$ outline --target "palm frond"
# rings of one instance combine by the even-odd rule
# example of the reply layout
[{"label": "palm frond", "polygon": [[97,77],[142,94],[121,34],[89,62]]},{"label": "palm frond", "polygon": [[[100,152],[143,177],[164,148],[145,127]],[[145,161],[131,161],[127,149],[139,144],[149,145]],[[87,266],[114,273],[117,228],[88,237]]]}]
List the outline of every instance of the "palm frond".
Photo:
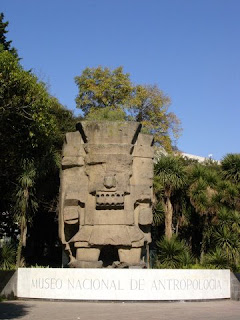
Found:
[{"label": "palm frond", "polygon": [[217,247],[214,251],[212,251],[205,255],[203,261],[203,265],[207,267],[209,266],[213,267],[217,269],[226,269],[230,266],[228,258],[226,254],[221,248]]},{"label": "palm frond", "polygon": [[221,162],[221,165],[224,178],[229,180],[235,183],[239,183],[240,181],[240,154],[227,154],[223,159]]},{"label": "palm frond", "polygon": [[4,270],[8,270],[13,268],[15,267],[16,251],[15,247],[11,244],[5,243],[1,249],[0,247],[0,268]]},{"label": "palm frond", "polygon": [[157,266],[160,268],[179,268],[183,267],[187,264],[191,264],[192,258],[189,249],[185,243],[181,241],[178,240],[176,236],[174,236],[169,240],[165,237],[158,241],[156,243],[158,251],[158,261]]}]

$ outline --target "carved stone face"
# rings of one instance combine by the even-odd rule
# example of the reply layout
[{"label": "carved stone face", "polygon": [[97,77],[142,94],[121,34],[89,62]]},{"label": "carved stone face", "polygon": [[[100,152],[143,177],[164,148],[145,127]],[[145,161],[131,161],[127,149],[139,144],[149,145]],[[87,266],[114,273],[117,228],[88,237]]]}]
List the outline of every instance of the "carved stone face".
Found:
[{"label": "carved stone face", "polygon": [[129,188],[132,171],[131,164],[132,166],[132,156],[125,154],[120,155],[102,154],[94,154],[93,158],[98,158],[99,163],[94,163],[90,156],[86,156],[85,160],[86,166],[86,173],[88,177],[89,181],[89,185],[88,189],[89,193],[96,197],[96,208],[99,209],[103,208],[107,209],[107,208],[111,209],[115,206],[119,208],[124,208],[124,199],[125,195],[130,193],[130,188]]}]

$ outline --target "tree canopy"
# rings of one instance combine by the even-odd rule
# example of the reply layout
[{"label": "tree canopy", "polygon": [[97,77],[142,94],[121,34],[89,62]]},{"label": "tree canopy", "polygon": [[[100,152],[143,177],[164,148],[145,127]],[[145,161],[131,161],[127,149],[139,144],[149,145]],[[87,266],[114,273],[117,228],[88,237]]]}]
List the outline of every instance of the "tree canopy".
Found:
[{"label": "tree canopy", "polygon": [[161,91],[157,86],[143,85],[135,85],[131,82],[129,73],[123,73],[123,68],[119,67],[113,70],[106,68],[99,67],[95,68],[86,68],[80,76],[74,77],[79,91],[76,100],[77,107],[81,109],[86,119],[97,120],[130,120],[142,122],[145,133],[150,133],[154,135],[156,142],[162,144],[169,152],[171,149],[172,140],[177,139],[181,131],[180,122],[174,113],[168,111],[171,102],[170,98]]},{"label": "tree canopy", "polygon": [[75,77],[75,81],[79,89],[79,93],[76,99],[77,107],[81,108],[85,116],[90,112],[90,110],[108,107],[114,109],[125,106],[127,102],[132,91],[132,85],[129,78],[129,74],[124,74],[122,67],[117,68],[113,71],[108,68],[97,67],[99,68],[87,68],[82,72],[81,76]]},{"label": "tree canopy", "polygon": [[13,54],[16,57],[18,57],[17,50],[13,47],[11,45],[12,41],[11,40],[9,41],[7,40],[6,35],[8,33],[7,28],[9,23],[8,21],[4,22],[4,14],[2,13],[0,13],[0,50],[6,50]]}]

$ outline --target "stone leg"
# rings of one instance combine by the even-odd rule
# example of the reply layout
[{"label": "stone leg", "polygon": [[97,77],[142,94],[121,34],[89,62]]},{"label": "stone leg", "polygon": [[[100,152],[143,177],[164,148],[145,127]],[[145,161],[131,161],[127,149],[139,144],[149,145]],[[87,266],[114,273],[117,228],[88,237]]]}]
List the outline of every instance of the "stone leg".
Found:
[{"label": "stone leg", "polygon": [[140,263],[141,251],[142,248],[141,247],[139,248],[122,248],[118,249],[118,251],[120,262],[126,263],[129,265],[137,265]]},{"label": "stone leg", "polygon": [[100,248],[77,248],[76,253],[76,259],[79,261],[98,261],[100,253]]},{"label": "stone leg", "polygon": [[71,267],[78,268],[101,268],[103,263],[101,262],[103,261],[98,261],[100,253],[100,248],[77,248],[76,253],[76,259],[71,265]]}]

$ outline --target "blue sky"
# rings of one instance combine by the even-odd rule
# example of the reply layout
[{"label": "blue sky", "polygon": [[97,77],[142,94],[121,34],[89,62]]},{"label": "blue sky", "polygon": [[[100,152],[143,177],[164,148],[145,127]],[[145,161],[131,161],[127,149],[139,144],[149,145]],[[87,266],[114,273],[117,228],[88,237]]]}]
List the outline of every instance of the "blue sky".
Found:
[{"label": "blue sky", "polygon": [[213,158],[220,160],[226,153],[240,153],[240,146],[240,0],[94,0],[0,0],[0,12],[4,12],[5,20],[9,21],[8,39],[13,40],[13,45],[17,48],[23,64],[27,69],[32,69],[40,79],[48,83],[50,92],[58,98],[60,102],[70,109],[75,110],[75,98],[77,94],[77,88],[74,82],[74,77],[81,74],[82,70],[87,67],[106,66],[112,68],[123,66],[125,72],[130,73],[131,80],[137,84],[155,84],[172,98],[171,110],[182,120],[183,133],[177,144],[180,150],[202,156],[213,154]]}]

